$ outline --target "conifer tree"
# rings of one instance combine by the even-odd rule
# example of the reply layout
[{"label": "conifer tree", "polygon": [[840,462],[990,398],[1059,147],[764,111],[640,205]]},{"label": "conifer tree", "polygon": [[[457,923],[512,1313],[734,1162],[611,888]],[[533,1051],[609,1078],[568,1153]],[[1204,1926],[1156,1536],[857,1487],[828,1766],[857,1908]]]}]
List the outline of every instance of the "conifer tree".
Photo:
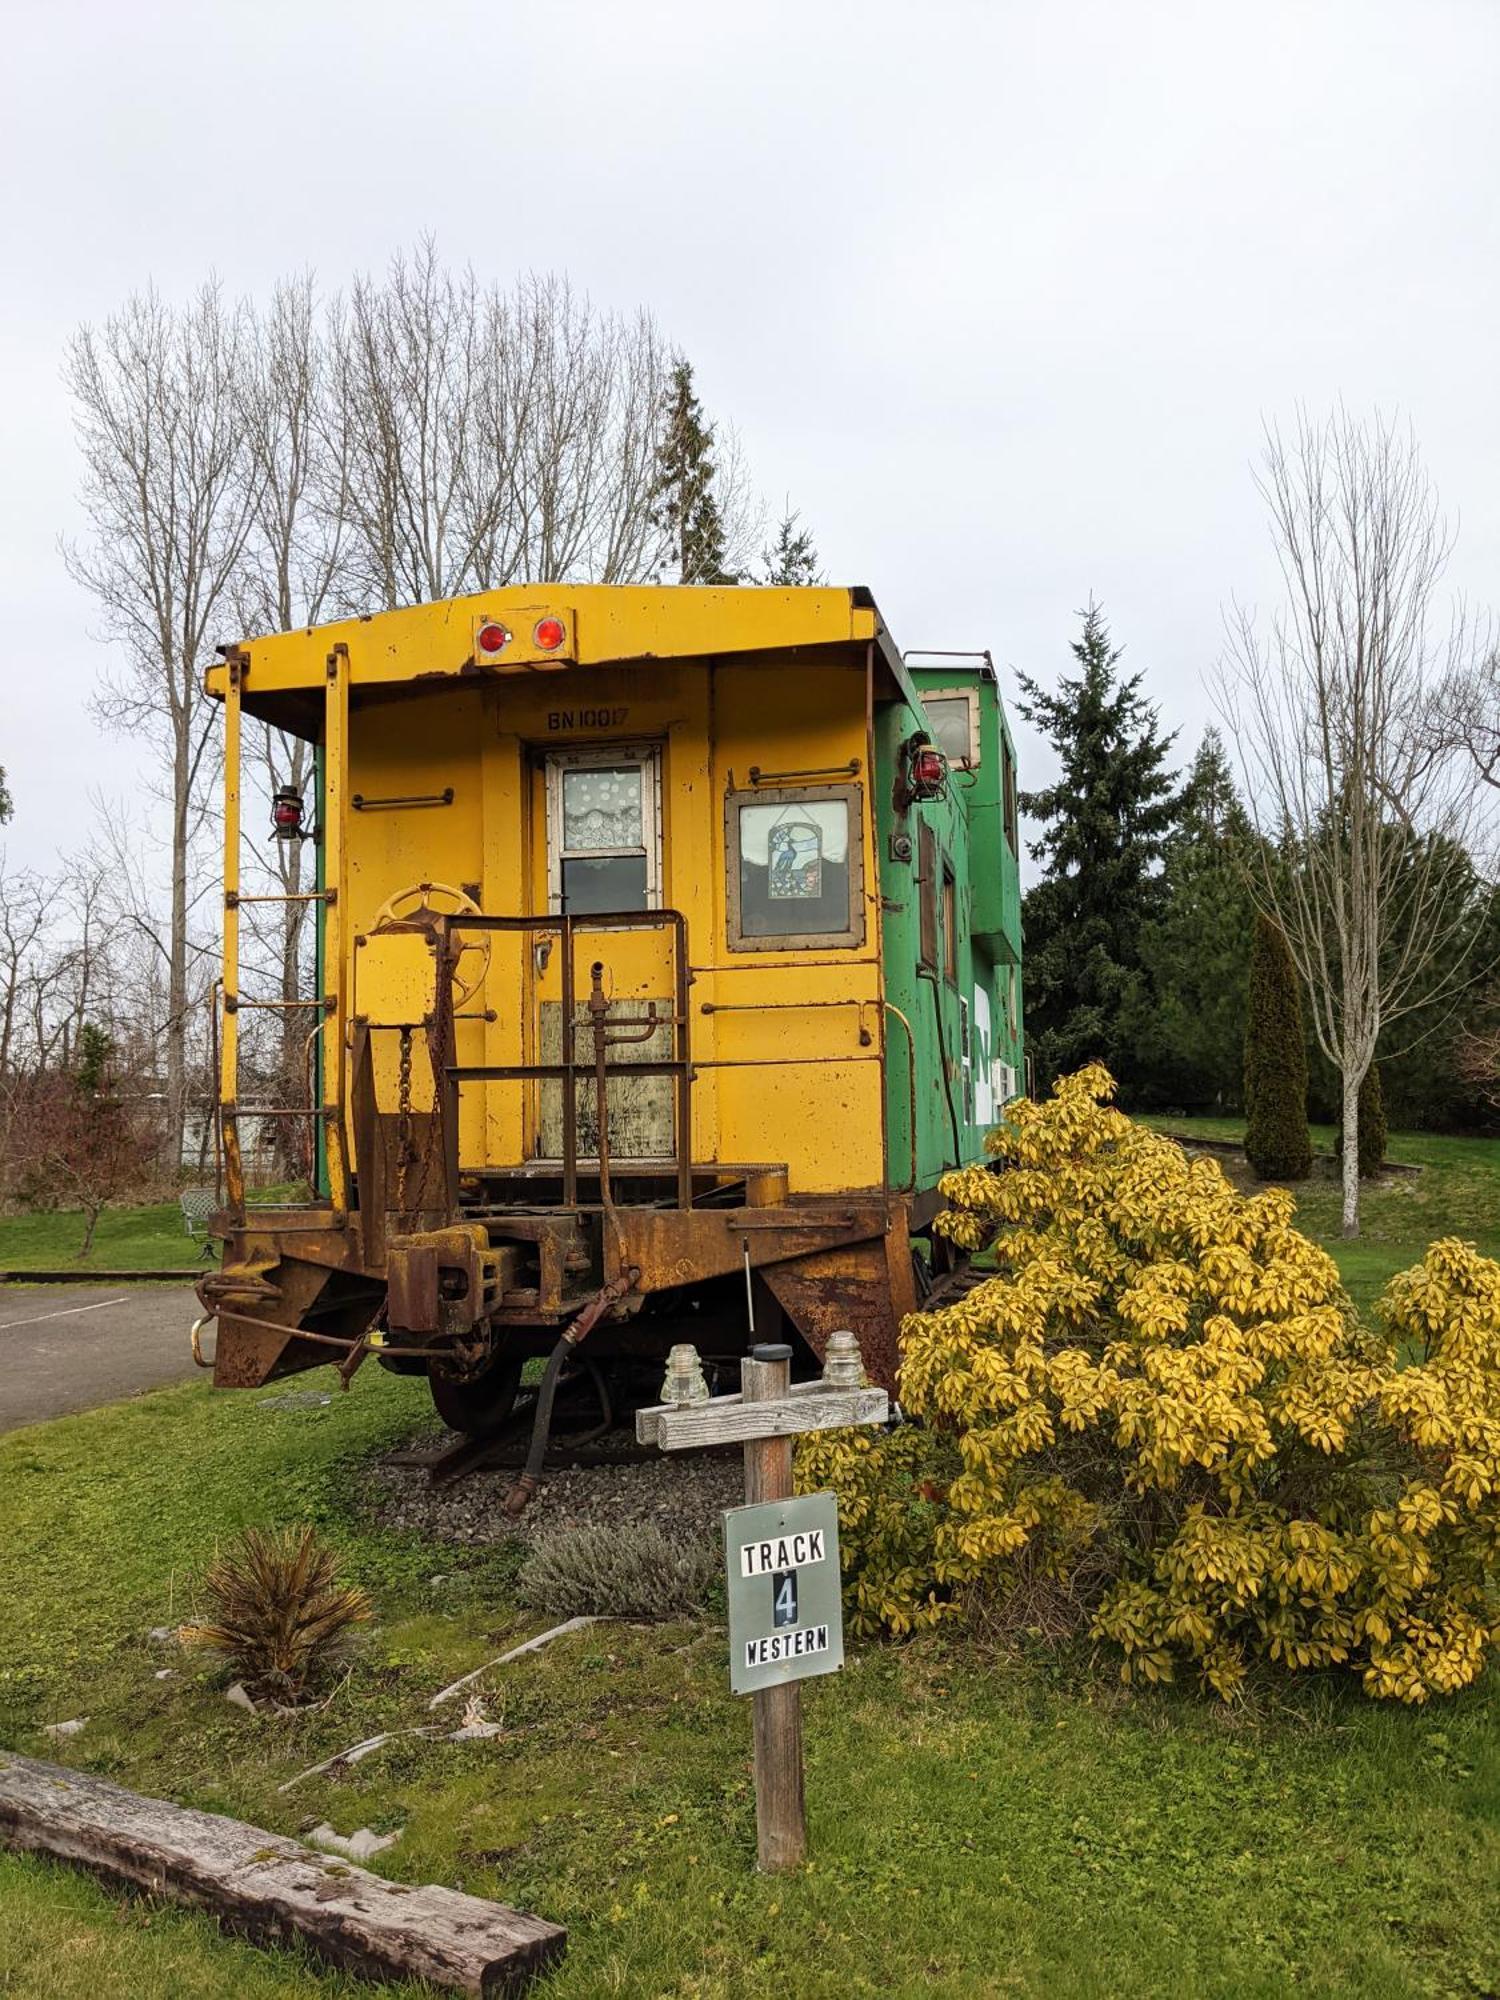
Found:
[{"label": "conifer tree", "polygon": [[1160,733],[1158,710],[1141,694],[1142,675],[1122,676],[1101,607],[1090,602],[1073,653],[1079,672],[1061,677],[1054,692],[1022,674],[1019,710],[1053,744],[1062,768],[1054,786],[1021,796],[1022,809],[1042,825],[1029,850],[1045,872],[1023,901],[1028,1037],[1041,1084],[1092,1059],[1104,1060],[1129,1095],[1142,1075],[1133,1024],[1139,1021],[1143,932],[1162,907],[1161,860],[1181,803],[1173,772],[1165,766],[1173,739]]},{"label": "conifer tree", "polygon": [[714,456],[714,427],[705,416],[694,387],[692,365],[679,355],[671,370],[657,456],[654,519],[662,539],[663,566],[683,584],[736,584],[742,579],[728,567],[726,527],[716,487],[717,468]]},{"label": "conifer tree", "polygon": [[1362,1083],[1358,1100],[1357,1123],[1358,1168],[1361,1179],[1373,1179],[1378,1177],[1384,1162],[1388,1134],[1382,1077],[1379,1063],[1372,1063]]},{"label": "conifer tree", "polygon": [[1246,1157],[1259,1178],[1282,1181],[1304,1179],[1310,1171],[1312,1154],[1307,1118],[1307,1060],[1296,970],[1284,933],[1266,914],[1257,912],[1251,950],[1245,1055]]},{"label": "conifer tree", "polygon": [[[1360,1085],[1357,1105],[1357,1163],[1359,1178],[1364,1181],[1378,1178],[1384,1162],[1388,1133],[1383,1084],[1379,1064],[1372,1063]],[[1335,1146],[1336,1155],[1342,1158],[1343,1132],[1339,1130]]]},{"label": "conifer tree", "polygon": [[1245,944],[1255,916],[1247,869],[1254,837],[1218,730],[1208,729],[1190,768],[1179,820],[1167,840],[1162,875],[1162,908],[1143,933],[1146,978],[1134,1040],[1142,1071],[1142,1101],[1185,1108],[1238,1106],[1241,1102],[1248,974]]},{"label": "conifer tree", "polygon": [[816,585],[823,581],[811,530],[798,526],[800,515],[796,510],[788,510],[781,519],[775,544],[762,552],[763,580],[767,585],[801,587]]}]

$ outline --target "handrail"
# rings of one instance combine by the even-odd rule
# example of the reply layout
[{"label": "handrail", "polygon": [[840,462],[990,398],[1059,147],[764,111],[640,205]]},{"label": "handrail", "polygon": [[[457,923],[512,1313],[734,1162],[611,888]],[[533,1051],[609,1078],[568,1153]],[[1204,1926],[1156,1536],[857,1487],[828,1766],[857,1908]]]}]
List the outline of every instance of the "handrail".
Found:
[{"label": "handrail", "polygon": [[[682,912],[672,909],[642,911],[590,913],[585,919],[551,912],[528,915],[444,914],[437,917],[439,977],[451,958],[450,938],[467,930],[524,933],[542,930],[559,935],[560,951],[562,1061],[556,1064],[464,1065],[456,1063],[449,1013],[442,1064],[435,1063],[450,1147],[456,1148],[459,1087],[467,1081],[559,1081],[563,1082],[563,1202],[568,1207],[577,1201],[577,1082],[596,1079],[596,1061],[578,1062],[576,1052],[575,935],[620,929],[669,928],[673,931],[674,1011],[654,1024],[673,1027],[674,1058],[619,1066],[628,1076],[668,1075],[675,1080],[675,1156],[679,1208],[692,1207],[691,1061],[687,924]],[[597,1109],[602,1128],[607,1128],[607,1074]]]},{"label": "handrail", "polygon": [[853,1006],[858,1009],[858,1030],[860,1045],[866,1047],[871,1045],[873,1037],[864,1020],[864,1009],[880,1004],[874,1000],[852,996],[843,996],[836,998],[764,1001],[707,1001],[700,1003],[700,1012],[705,1015],[734,1012],[822,1009]]},{"label": "handrail", "polygon": [[908,1069],[910,1170],[907,1180],[896,1190],[901,1193],[913,1192],[916,1185],[918,1166],[916,1097],[916,1081],[917,1067],[914,1034],[910,1021],[903,1011],[888,999],[882,1003],[887,1012],[896,1016],[906,1033],[909,1055]]}]

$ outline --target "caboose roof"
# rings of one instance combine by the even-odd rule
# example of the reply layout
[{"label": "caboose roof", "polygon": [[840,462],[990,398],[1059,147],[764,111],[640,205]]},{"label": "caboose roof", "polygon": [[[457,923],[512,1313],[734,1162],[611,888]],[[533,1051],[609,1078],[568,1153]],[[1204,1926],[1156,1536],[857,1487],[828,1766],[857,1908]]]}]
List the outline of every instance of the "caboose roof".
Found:
[{"label": "caboose roof", "polygon": [[[912,684],[871,594],[864,587],[733,587],[574,585],[516,585],[248,640],[231,649],[245,665],[244,696],[246,710],[300,733],[317,734],[328,658],[336,646],[347,648],[351,694],[355,700],[392,698],[420,683],[424,690],[443,679],[506,678],[654,661],[704,662],[735,655],[874,646],[878,694],[915,701]],[[499,622],[510,636],[501,658],[486,664],[478,658],[477,631],[487,621]],[[549,654],[535,642],[535,628],[543,619],[560,619],[567,637],[562,648]],[[224,695],[226,668],[221,661],[208,670],[205,684],[210,695]]]}]

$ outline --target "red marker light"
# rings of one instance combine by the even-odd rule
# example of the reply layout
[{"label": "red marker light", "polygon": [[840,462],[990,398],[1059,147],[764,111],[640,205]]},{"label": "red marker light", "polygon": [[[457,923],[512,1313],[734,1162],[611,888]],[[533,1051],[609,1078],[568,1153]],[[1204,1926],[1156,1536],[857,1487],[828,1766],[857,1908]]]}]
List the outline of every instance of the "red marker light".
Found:
[{"label": "red marker light", "polygon": [[947,764],[941,752],[931,749],[920,749],[913,759],[913,780],[915,785],[922,788],[940,789],[947,777]]},{"label": "red marker light", "polygon": [[496,653],[502,650],[509,641],[511,634],[501,625],[491,621],[481,627],[478,634],[478,644],[480,652],[489,653]]},{"label": "red marker light", "polygon": [[295,787],[287,786],[276,789],[272,802],[272,823],[275,837],[286,840],[300,839],[303,832],[303,801],[301,792]]},{"label": "red marker light", "polygon": [[560,619],[548,616],[539,620],[534,628],[533,639],[538,649],[549,652],[557,650],[564,642],[566,636],[565,627]]}]

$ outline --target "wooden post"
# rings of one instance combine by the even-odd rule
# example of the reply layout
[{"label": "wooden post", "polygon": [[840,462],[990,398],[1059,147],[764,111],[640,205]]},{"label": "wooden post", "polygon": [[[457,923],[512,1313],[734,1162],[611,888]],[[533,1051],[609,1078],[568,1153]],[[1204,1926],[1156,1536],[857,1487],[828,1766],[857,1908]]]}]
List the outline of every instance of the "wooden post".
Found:
[{"label": "wooden post", "polygon": [[[752,1697],[755,1780],[759,1868],[771,1873],[801,1865],[807,1855],[800,1684],[795,1681],[757,1691]],[[769,1437],[745,1442],[745,1497],[748,1504],[789,1499],[793,1493],[793,1438]],[[780,1343],[756,1345],[742,1365],[742,1401],[750,1403],[784,1397],[789,1393],[791,1348]]]}]

